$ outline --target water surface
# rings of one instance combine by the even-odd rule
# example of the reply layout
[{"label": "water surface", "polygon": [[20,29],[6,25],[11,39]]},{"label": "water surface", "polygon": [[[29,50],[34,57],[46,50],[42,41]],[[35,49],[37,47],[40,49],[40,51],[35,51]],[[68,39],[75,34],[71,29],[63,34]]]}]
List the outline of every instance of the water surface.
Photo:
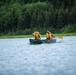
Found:
[{"label": "water surface", "polygon": [[29,38],[21,38],[5,39],[0,39],[0,75],[76,75],[76,36],[66,36],[62,39],[58,39],[57,37],[57,43],[49,44],[34,45],[30,45],[29,42]]}]

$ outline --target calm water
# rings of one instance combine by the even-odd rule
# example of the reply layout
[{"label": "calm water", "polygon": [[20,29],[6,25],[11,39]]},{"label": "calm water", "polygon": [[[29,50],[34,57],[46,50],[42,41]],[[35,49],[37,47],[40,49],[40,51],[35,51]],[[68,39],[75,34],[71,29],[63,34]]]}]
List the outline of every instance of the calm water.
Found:
[{"label": "calm water", "polygon": [[57,38],[57,43],[49,44],[34,45],[30,45],[29,42],[29,38],[22,38],[6,39],[0,39],[0,75],[76,75],[76,36],[65,36],[62,40]]}]

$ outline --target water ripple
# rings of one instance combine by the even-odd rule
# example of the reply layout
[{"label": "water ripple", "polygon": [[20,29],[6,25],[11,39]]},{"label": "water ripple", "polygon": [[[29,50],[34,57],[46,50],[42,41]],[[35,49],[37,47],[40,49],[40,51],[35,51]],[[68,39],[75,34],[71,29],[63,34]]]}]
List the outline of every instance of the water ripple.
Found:
[{"label": "water ripple", "polygon": [[66,36],[62,39],[57,39],[57,43],[52,44],[48,44],[34,45],[30,45],[29,42],[29,38],[22,38],[16,39],[18,38],[10,39],[0,39],[0,75],[11,75],[9,74],[14,75],[75,75],[76,73],[76,59],[75,61],[76,57],[76,36]]}]

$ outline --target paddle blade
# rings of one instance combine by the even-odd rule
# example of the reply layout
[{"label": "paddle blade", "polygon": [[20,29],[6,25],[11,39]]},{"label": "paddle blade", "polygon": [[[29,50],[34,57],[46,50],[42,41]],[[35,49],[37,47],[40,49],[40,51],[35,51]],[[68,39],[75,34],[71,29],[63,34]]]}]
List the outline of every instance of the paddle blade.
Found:
[{"label": "paddle blade", "polygon": [[59,39],[62,39],[64,37],[62,36],[58,36]]}]

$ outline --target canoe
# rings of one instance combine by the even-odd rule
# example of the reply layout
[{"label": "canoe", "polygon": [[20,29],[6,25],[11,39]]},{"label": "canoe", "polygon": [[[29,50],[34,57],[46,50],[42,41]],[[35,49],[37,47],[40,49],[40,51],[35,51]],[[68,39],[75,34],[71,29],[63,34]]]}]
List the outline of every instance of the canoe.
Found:
[{"label": "canoe", "polygon": [[56,43],[56,39],[46,40],[48,39],[39,39],[37,40],[33,39],[29,39],[31,45],[32,44],[38,44],[49,43]]}]

